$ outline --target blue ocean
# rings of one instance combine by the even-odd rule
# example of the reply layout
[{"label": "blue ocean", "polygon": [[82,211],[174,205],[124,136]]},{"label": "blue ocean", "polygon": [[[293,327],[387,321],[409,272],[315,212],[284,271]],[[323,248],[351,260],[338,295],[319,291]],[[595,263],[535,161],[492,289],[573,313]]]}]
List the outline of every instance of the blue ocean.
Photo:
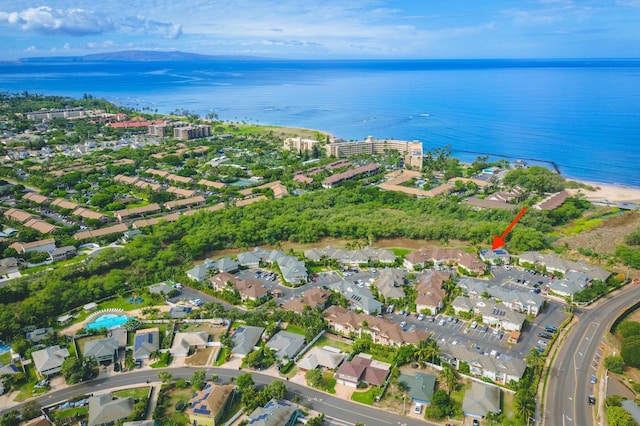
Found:
[{"label": "blue ocean", "polygon": [[184,109],[204,115],[213,110],[221,119],[320,129],[347,140],[360,140],[368,136],[422,141],[426,149],[449,145],[453,154],[467,162],[479,155],[488,155],[492,158],[524,159],[532,163],[555,164],[560,172],[567,177],[606,183],[640,186],[640,60],[574,60],[342,61],[223,60],[202,62],[116,62],[0,63],[0,91],[28,92],[79,97],[86,93],[131,107],[166,113]]}]

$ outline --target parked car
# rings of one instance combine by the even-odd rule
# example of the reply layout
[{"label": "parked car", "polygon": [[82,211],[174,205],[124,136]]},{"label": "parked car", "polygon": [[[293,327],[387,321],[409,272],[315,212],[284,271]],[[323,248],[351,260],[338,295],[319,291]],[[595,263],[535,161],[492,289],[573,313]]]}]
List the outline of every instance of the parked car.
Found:
[{"label": "parked car", "polygon": [[439,325],[442,326],[446,323],[445,319],[441,319],[439,322]]},{"label": "parked car", "polygon": [[538,332],[538,336],[545,339],[551,339],[553,336],[549,334],[544,332],[540,332],[539,334]]},{"label": "parked car", "polygon": [[594,375],[592,375],[590,379],[590,383],[592,384],[596,384],[597,382],[597,377]]},{"label": "parked car", "polygon": [[544,340],[541,340],[541,339],[537,341],[538,344],[544,347],[546,347],[548,344],[548,342]]},{"label": "parked car", "polygon": [[425,315],[421,313],[419,315],[418,313],[417,319],[421,321],[425,319]]},{"label": "parked car", "polygon": [[414,408],[414,413],[417,414],[421,414],[422,408],[422,404],[417,402]]},{"label": "parked car", "polygon": [[545,350],[545,349],[541,347],[537,346],[535,348],[536,352],[537,350],[541,355]]},{"label": "parked car", "polygon": [[488,331],[488,327],[487,326],[483,326],[481,329],[481,332],[486,333]]},{"label": "parked car", "polygon": [[477,327],[477,322],[475,321],[474,320],[471,324],[471,328],[474,329]]},{"label": "parked car", "polygon": [[594,395],[589,395],[588,397],[588,401],[590,405],[595,405],[596,401],[596,399]]},{"label": "parked car", "polygon": [[479,426],[479,421],[476,419],[474,419],[472,423],[473,426]]},{"label": "parked car", "polygon": [[549,325],[546,325],[545,328],[546,331],[550,333],[554,333],[557,332],[557,328],[553,326]]},{"label": "parked car", "polygon": [[407,323],[406,321],[402,321],[400,324],[402,328],[406,327]]}]

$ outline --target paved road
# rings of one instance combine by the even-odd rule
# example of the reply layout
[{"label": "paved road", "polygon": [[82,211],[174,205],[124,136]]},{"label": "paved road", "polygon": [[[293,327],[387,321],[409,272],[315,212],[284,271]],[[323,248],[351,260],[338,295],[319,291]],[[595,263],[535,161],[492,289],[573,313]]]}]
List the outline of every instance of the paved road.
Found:
[{"label": "paved road", "polygon": [[[291,398],[295,395],[301,395],[300,404],[309,405],[311,409],[324,413],[334,419],[353,424],[361,422],[370,426],[401,425],[412,426],[437,425],[423,420],[407,417],[403,417],[338,398],[292,382],[286,382],[289,393],[286,397]],[[105,390],[109,388],[124,387],[142,383],[146,381],[157,381],[158,370],[144,370],[131,372],[106,378],[93,380],[84,384],[77,385],[57,391],[53,391],[36,399],[43,406],[53,405],[80,394],[87,394]],[[216,368],[205,368],[208,377],[214,374],[218,374],[220,382],[228,382],[230,377],[236,377],[245,371]],[[189,379],[193,375],[194,368],[183,367],[163,369],[172,373],[174,379],[180,378]],[[254,382],[258,385],[269,384],[275,377],[252,372]],[[21,411],[21,406],[13,407]]]},{"label": "paved road", "polygon": [[597,403],[601,414],[603,407],[598,387],[589,383],[591,375],[596,374],[598,365],[601,361],[599,346],[613,319],[626,307],[631,305],[640,300],[640,286],[628,286],[622,290],[601,300],[596,304],[588,309],[576,310],[577,322],[572,328],[564,341],[562,342],[551,372],[545,407],[545,424],[556,426],[586,426],[595,424],[593,407],[588,402],[588,396],[592,394],[598,396]]}]

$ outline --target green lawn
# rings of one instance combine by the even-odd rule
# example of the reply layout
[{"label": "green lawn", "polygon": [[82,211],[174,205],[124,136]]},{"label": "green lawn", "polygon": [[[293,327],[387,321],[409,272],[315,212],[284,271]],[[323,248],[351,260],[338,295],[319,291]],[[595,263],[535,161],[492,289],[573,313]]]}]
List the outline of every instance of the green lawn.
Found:
[{"label": "green lawn", "polygon": [[304,336],[305,336],[305,330],[301,327],[289,324],[286,329],[286,331]]},{"label": "green lawn", "polygon": [[334,377],[332,372],[324,372],[323,375],[323,386],[326,391],[331,394],[335,394],[336,393],[335,388],[337,381]]},{"label": "green lawn", "polygon": [[140,388],[136,388],[126,389],[114,392],[113,391],[113,396],[121,398],[133,397],[134,400],[139,400],[148,396],[149,394],[150,387],[142,387]]},{"label": "green lawn", "polygon": [[408,254],[412,251],[411,249],[397,248],[391,248],[390,250],[398,257],[404,256]]},{"label": "green lawn", "polygon": [[350,344],[334,339],[330,338],[325,334],[318,339],[314,344],[313,347],[318,347],[329,346],[334,347],[340,350],[345,353],[352,353],[352,347]]},{"label": "green lawn", "polygon": [[0,355],[0,363],[4,365],[11,363],[11,355],[9,351],[6,352]]},{"label": "green lawn", "polygon": [[35,386],[37,384],[38,380],[35,370],[35,367],[31,364],[27,364],[29,365],[25,365],[26,376],[28,381],[24,384],[18,388],[19,392],[18,396],[13,399],[17,402],[21,402],[27,399],[47,392],[47,389],[36,389]]},{"label": "green lawn", "polygon": [[171,424],[182,425],[186,425],[190,424],[188,417],[182,412],[176,410],[175,408],[178,403],[182,403],[187,406],[193,394],[193,390],[190,386],[183,389],[174,388],[168,391],[168,401],[165,406],[164,414],[163,418],[170,421]]},{"label": "green lawn", "polygon": [[376,387],[372,387],[364,392],[353,392],[351,399],[354,401],[362,403],[369,405],[373,405],[375,398],[379,394],[381,390]]},{"label": "green lawn", "polygon": [[61,410],[55,410],[50,413],[53,418],[52,420],[58,424],[62,424],[64,419],[69,417],[73,417],[78,416],[78,418],[84,418],[88,417],[88,405],[80,407],[74,407]]},{"label": "green lawn", "polygon": [[216,360],[214,363],[215,366],[220,366],[224,364],[225,363],[230,352],[230,349],[226,347],[222,347],[219,352]]},{"label": "green lawn", "polygon": [[169,352],[165,352],[163,353],[162,353],[159,360],[154,363],[150,364],[151,369],[152,368],[162,368],[167,367],[171,364],[172,358]]}]

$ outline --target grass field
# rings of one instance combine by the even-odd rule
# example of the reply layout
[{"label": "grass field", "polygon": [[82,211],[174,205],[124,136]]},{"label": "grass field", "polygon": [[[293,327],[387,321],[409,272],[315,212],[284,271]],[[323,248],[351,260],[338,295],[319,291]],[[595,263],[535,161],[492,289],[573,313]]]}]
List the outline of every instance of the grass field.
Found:
[{"label": "grass field", "polygon": [[133,397],[134,400],[139,400],[149,395],[150,387],[142,387],[136,388],[126,389],[114,392],[113,391],[113,396],[121,398]]},{"label": "grass field", "polygon": [[351,399],[354,401],[369,405],[373,405],[376,397],[380,393],[380,389],[376,387],[372,387],[364,392],[353,392]]},{"label": "grass field", "polygon": [[352,346],[349,344],[335,338],[328,337],[326,333],[314,343],[313,347],[318,347],[329,346],[334,347],[345,353],[352,353]]}]

